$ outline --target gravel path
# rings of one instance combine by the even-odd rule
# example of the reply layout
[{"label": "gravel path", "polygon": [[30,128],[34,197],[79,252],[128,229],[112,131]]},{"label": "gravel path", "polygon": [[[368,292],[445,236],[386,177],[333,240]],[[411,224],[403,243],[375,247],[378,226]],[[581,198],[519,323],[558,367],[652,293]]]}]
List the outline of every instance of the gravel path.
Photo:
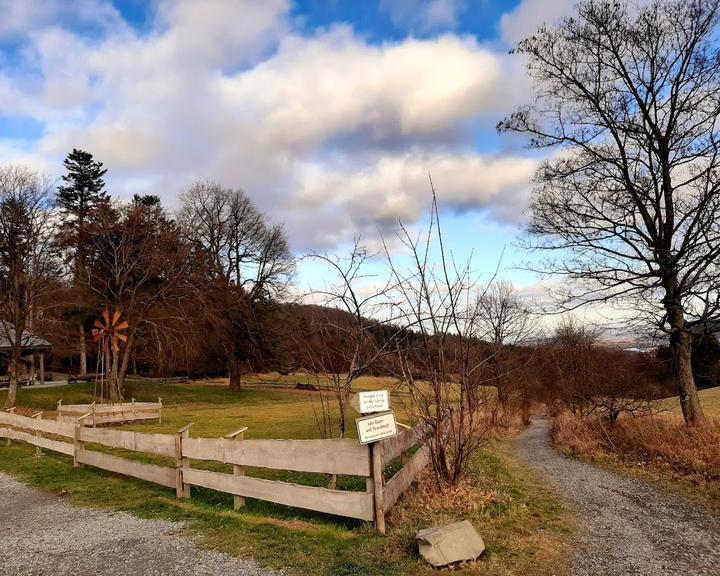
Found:
[{"label": "gravel path", "polygon": [[533,423],[518,439],[518,452],[529,464],[543,472],[563,495],[576,504],[580,512],[580,546],[574,562],[575,576],[720,576],[720,515],[652,486],[640,480],[622,477],[589,464],[566,458],[554,450],[549,443],[550,421],[540,420]]},{"label": "gravel path", "polygon": [[269,576],[278,574],[262,570],[254,562],[199,549],[186,539],[171,534],[181,528],[180,524],[162,521],[140,519],[126,514],[76,508],[62,502],[56,497],[27,487],[0,472],[0,576],[80,576],[101,574],[107,576],[197,576],[202,575]]}]

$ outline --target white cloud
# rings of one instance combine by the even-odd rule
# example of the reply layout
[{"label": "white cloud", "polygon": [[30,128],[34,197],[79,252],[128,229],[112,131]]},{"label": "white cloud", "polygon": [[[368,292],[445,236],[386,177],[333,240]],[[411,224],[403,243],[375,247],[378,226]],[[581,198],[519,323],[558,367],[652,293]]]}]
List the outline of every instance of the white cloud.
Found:
[{"label": "white cloud", "polygon": [[110,3],[99,0],[74,0],[70,2],[63,0],[0,0],[0,40],[18,38],[51,25],[61,25],[67,23],[72,23],[76,25],[93,26],[103,30],[108,30],[112,29],[116,32],[126,25],[119,13]]},{"label": "white cloud", "polygon": [[381,12],[387,13],[395,26],[413,32],[426,33],[441,30],[450,30],[457,27],[460,15],[466,8],[466,0],[381,0],[380,5]]},{"label": "white cloud", "polygon": [[361,169],[330,170],[320,165],[305,165],[299,180],[301,187],[295,199],[298,208],[303,207],[313,213],[313,223],[326,222],[333,225],[307,228],[320,236],[308,238],[311,244],[334,244],[351,237],[359,231],[372,236],[378,227],[392,228],[400,218],[407,223],[417,222],[429,208],[431,195],[429,177],[431,175],[442,208],[461,211],[466,209],[485,210],[493,214],[496,220],[518,222],[522,215],[517,206],[527,206],[528,183],[537,167],[537,160],[511,156],[483,156],[473,153],[458,154],[440,153],[428,154],[411,152],[396,156],[385,155]]},{"label": "white cloud", "polygon": [[501,18],[500,27],[502,38],[507,44],[514,44],[536,32],[542,24],[553,24],[562,17],[569,15],[578,0],[524,0],[512,11],[504,14]]},{"label": "white cloud", "polygon": [[[257,2],[253,0],[160,1],[153,29],[141,34],[124,25],[99,36],[87,37],[55,24],[37,28],[28,36],[24,54],[32,74],[0,72],[0,105],[43,122],[44,134],[35,151],[43,163],[57,163],[73,147],[87,148],[110,169],[107,179],[113,194],[156,193],[172,206],[180,189],[198,178],[208,177],[246,190],[274,219],[287,222],[294,247],[332,247],[361,231],[373,235],[377,227],[401,217],[411,224],[423,216],[428,196],[427,173],[431,169],[443,203],[453,209],[484,209],[500,220],[518,220],[535,161],[503,155],[483,155],[473,151],[476,127],[494,125],[524,94],[520,63],[479,44],[473,38],[451,35],[372,45],[344,25],[302,36],[290,25],[288,0]],[[1,157],[11,159],[11,147],[4,146]],[[29,151],[22,149],[16,156],[26,158]]]}]

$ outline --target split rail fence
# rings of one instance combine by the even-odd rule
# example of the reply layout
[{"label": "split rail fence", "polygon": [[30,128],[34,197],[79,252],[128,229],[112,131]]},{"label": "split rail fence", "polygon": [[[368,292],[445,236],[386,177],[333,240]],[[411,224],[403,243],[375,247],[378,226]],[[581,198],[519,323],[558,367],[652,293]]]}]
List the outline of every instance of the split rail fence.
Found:
[{"label": "split rail fence", "polygon": [[[421,446],[413,451],[423,438],[419,427],[412,428],[391,439],[370,445],[362,445],[351,439],[297,440],[245,440],[243,428],[223,438],[192,438],[189,434],[192,423],[173,434],[147,433],[85,426],[83,421],[92,417],[92,413],[83,414],[73,422],[43,419],[41,412],[31,417],[16,414],[11,410],[0,413],[0,438],[23,441],[36,446],[37,457],[45,449],[72,456],[75,468],[84,464],[175,489],[178,498],[189,498],[192,486],[203,487],[234,495],[235,508],[240,509],[247,497],[314,511],[373,522],[379,531],[385,532],[385,515],[409,487],[428,462],[427,448]],[[365,492],[333,489],[245,476],[245,467],[251,467],[331,475],[365,477],[366,487]],[[85,443],[173,458],[175,467],[144,463],[86,448]],[[216,462],[233,465],[233,474],[224,473],[190,467],[193,460]],[[400,458],[402,466],[392,477],[385,480],[385,470]]]},{"label": "split rail fence", "polygon": [[100,425],[115,424],[148,420],[156,420],[162,421],[162,398],[158,398],[158,402],[135,402],[134,398],[131,402],[112,404],[87,404],[65,405],[60,401],[57,407],[57,421],[75,423],[79,417],[90,414],[82,420],[84,426],[90,426],[94,427]]}]

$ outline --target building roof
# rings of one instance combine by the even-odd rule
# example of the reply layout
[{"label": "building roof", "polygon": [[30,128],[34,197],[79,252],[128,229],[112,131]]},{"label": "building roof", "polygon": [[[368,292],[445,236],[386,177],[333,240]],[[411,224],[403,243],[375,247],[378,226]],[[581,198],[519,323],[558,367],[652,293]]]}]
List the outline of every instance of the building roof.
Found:
[{"label": "building roof", "polygon": [[[23,331],[21,341],[22,349],[48,349],[52,347],[50,342],[42,338],[27,331]],[[0,351],[6,351],[11,349],[15,341],[15,331],[13,327],[6,325],[4,327],[2,322],[0,322]]]}]

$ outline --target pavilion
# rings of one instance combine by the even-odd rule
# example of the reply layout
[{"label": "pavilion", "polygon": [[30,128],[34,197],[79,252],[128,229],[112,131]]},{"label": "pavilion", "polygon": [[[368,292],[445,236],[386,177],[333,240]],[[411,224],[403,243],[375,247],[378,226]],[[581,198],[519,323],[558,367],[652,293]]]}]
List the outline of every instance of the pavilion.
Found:
[{"label": "pavilion", "polygon": [[[30,365],[29,371],[25,376],[20,375],[20,380],[26,380],[31,381],[35,380],[37,366],[39,379],[41,384],[45,384],[45,355],[53,350],[51,343],[44,339],[27,331],[23,331],[21,340],[22,360]],[[0,323],[0,356],[5,356],[11,352],[15,338],[15,334],[13,328],[9,326],[4,327]]]}]

